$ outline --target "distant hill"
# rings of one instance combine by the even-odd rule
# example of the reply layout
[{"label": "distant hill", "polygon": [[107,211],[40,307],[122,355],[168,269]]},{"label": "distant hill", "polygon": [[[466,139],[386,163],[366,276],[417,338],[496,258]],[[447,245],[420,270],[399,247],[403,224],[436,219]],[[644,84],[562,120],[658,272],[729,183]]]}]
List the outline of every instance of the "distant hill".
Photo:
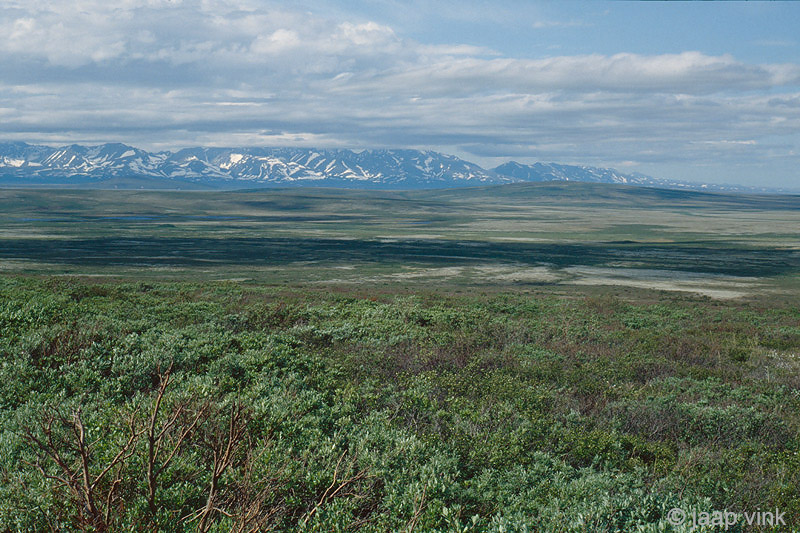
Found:
[{"label": "distant hill", "polygon": [[639,173],[622,173],[614,169],[551,163],[520,164],[514,161],[510,161],[492,169],[495,174],[512,178],[516,181],[529,182],[564,181],[617,184],[683,190],[739,192],[779,192],[768,189],[748,187],[734,185],[702,184],[656,178]]},{"label": "distant hill", "polygon": [[610,169],[550,163],[521,164],[513,161],[489,170],[457,157],[432,151],[407,150],[361,150],[294,148],[188,148],[173,152],[150,152],[123,144],[112,143],[95,146],[72,145],[57,147],[12,142],[0,144],[0,187],[54,187],[128,189],[233,189],[304,186],[399,190],[440,189],[521,182],[570,181],[623,184],[689,190],[756,191],[744,187],[697,184],[658,179],[640,174],[626,174]]}]

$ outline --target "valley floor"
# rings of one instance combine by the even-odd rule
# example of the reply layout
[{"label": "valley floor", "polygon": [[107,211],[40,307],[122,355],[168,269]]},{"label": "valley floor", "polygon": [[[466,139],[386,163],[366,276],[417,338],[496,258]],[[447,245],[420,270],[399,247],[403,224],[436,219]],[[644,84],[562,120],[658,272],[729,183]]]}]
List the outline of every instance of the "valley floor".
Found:
[{"label": "valley floor", "polygon": [[675,509],[687,512],[780,510],[787,526],[759,530],[800,529],[800,248],[798,199],[551,185],[414,194],[317,191],[224,194],[0,190],[0,531],[102,530],[225,531],[690,531],[689,524],[674,526]]}]

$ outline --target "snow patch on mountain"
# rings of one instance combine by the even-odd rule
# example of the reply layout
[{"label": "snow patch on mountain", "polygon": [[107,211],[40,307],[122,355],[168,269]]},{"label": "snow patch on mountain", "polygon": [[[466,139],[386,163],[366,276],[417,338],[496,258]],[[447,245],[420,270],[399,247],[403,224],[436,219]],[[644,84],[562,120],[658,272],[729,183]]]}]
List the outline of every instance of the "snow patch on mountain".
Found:
[{"label": "snow patch on mountain", "polygon": [[150,184],[163,183],[165,187],[179,188],[187,183],[206,188],[238,188],[309,185],[354,188],[411,189],[441,188],[539,181],[575,181],[619,184],[693,190],[756,191],[752,188],[688,183],[654,178],[636,173],[622,173],[612,169],[552,163],[523,164],[511,161],[490,170],[454,156],[428,150],[395,149],[359,150],[304,148],[212,148],[200,147],[152,153],[120,143],[111,143],[95,146],[68,145],[56,148],[19,142],[0,142],[0,186],[51,185],[103,186],[106,181],[123,179],[122,186],[140,179]]}]

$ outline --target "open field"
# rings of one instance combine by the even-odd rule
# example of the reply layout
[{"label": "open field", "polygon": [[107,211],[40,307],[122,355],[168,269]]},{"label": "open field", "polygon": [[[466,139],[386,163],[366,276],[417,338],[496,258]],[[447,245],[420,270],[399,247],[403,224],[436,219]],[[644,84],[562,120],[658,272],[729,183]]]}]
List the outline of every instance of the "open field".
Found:
[{"label": "open field", "polygon": [[6,272],[57,273],[185,279],[249,279],[260,282],[404,283],[411,278],[417,282],[519,286],[534,285],[597,284],[639,287],[652,277],[654,287],[727,297],[780,292],[797,285],[800,259],[800,197],[723,195],[581,184],[528,184],[463,190],[390,193],[326,190],[303,190],[232,193],[96,191],[1,191],[0,201],[0,269]]},{"label": "open field", "polygon": [[741,519],[727,531],[798,531],[800,522],[800,197],[730,196],[576,184],[546,184],[454,191],[383,193],[308,190],[222,193],[90,191],[0,191],[0,531],[247,531],[628,532],[691,531],[668,522],[671,508],[688,512],[780,510],[786,525],[747,527]]}]

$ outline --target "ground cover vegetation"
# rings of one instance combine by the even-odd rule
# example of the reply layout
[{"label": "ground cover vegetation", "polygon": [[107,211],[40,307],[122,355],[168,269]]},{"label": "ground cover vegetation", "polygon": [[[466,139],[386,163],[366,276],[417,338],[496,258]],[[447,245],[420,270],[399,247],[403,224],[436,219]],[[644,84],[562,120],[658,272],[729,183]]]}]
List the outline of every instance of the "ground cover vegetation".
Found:
[{"label": "ground cover vegetation", "polygon": [[599,290],[595,287],[454,290],[444,287],[400,289],[345,285],[291,287],[259,283],[105,280],[74,277],[7,275],[0,277],[0,531],[672,531],[665,517],[670,508],[750,510],[780,508],[790,526],[800,520],[800,313],[795,299],[761,298],[718,300],[687,294],[645,291]]},{"label": "ground cover vegetation", "polygon": [[712,194],[574,183],[543,183],[442,191],[380,192],[307,189],[219,193],[132,191],[0,190],[0,531],[625,531],[688,531],[668,524],[669,510],[781,510],[790,531],[800,527],[800,238],[800,197]]}]

